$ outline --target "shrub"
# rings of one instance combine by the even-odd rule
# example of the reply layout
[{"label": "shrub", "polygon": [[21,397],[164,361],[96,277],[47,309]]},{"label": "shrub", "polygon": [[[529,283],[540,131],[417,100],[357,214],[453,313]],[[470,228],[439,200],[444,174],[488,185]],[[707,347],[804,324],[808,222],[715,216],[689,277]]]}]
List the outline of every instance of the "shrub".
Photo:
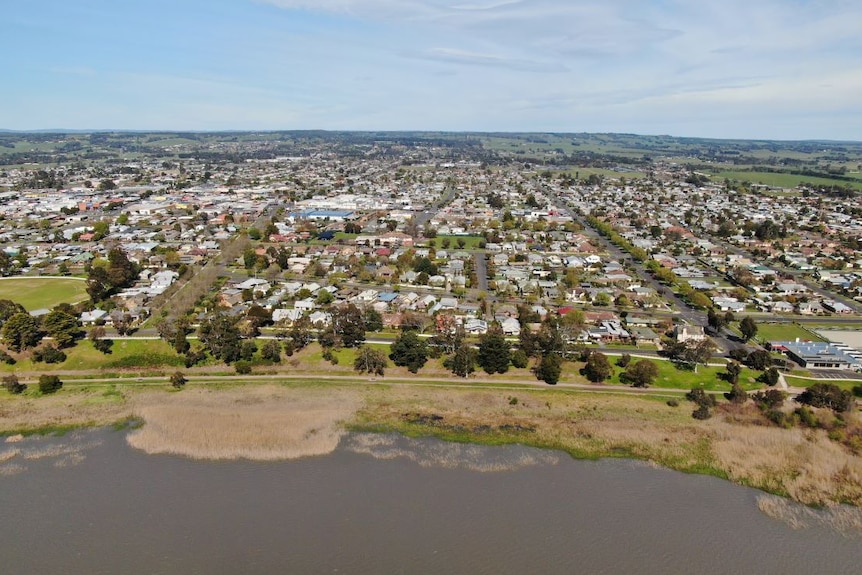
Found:
[{"label": "shrub", "polygon": [[715,397],[707,393],[702,389],[698,388],[694,388],[685,395],[686,399],[700,406],[712,407],[716,405]]},{"label": "shrub", "polygon": [[748,393],[737,384],[734,384],[731,389],[731,391],[724,394],[725,398],[732,403],[741,404],[746,402],[748,398]]},{"label": "shrub", "polygon": [[236,361],[234,365],[236,373],[242,375],[250,374],[252,371],[252,367],[250,362],[246,360],[240,360]]},{"label": "shrub", "polygon": [[666,404],[671,407],[678,407],[679,405],[679,401],[675,399],[671,399],[667,401]]},{"label": "shrub", "polygon": [[177,389],[181,389],[187,382],[186,378],[182,372],[177,371],[170,376],[170,381],[173,387]]},{"label": "shrub", "polygon": [[787,396],[783,391],[776,389],[768,389],[770,390],[760,391],[753,394],[752,398],[757,405],[762,409],[774,409],[782,406]]},{"label": "shrub", "polygon": [[2,384],[3,388],[13,394],[19,394],[26,390],[27,386],[19,381],[18,377],[14,374],[10,374],[2,377]]},{"label": "shrub", "polygon": [[61,389],[63,384],[57,375],[41,375],[38,381],[39,391],[44,394],[51,394]]},{"label": "shrub", "polygon": [[850,391],[843,390],[834,384],[822,383],[817,383],[807,389],[797,397],[796,401],[803,404],[819,408],[827,408],[832,409],[835,413],[849,411],[853,406],[855,402]]},{"label": "shrub", "polygon": [[67,357],[65,353],[54,346],[50,345],[33,351],[32,358],[34,362],[43,362],[48,364],[61,363],[67,359]]},{"label": "shrub", "polygon": [[511,359],[512,366],[519,369],[526,368],[528,365],[529,359],[526,353],[522,350],[518,349],[513,352]]},{"label": "shrub", "polygon": [[692,418],[699,420],[705,420],[711,418],[712,414],[709,408],[704,405],[702,405],[692,412]]},{"label": "shrub", "polygon": [[186,354],[184,358],[184,364],[186,368],[190,368],[204,361],[206,357],[205,351],[201,349],[202,350],[189,350]]},{"label": "shrub", "polygon": [[800,422],[802,424],[808,427],[815,428],[819,427],[819,422],[816,417],[812,410],[804,406],[794,409],[794,413]]},{"label": "shrub", "polygon": [[616,365],[623,368],[627,367],[631,361],[632,358],[630,354],[624,352],[616,361]]},{"label": "shrub", "polygon": [[107,355],[112,353],[112,349],[114,342],[112,339],[97,339],[92,342],[94,348],[98,351],[102,353]]},{"label": "shrub", "polygon": [[771,387],[775,386],[779,382],[780,374],[778,370],[774,367],[770,367],[763,372],[757,379],[757,381],[765,384]]},{"label": "shrub", "polygon": [[2,350],[0,350],[0,361],[9,365],[14,365],[16,362],[15,358],[6,352]]},{"label": "shrub", "polygon": [[852,392],[855,397],[862,397],[862,385],[857,385],[852,388]]}]

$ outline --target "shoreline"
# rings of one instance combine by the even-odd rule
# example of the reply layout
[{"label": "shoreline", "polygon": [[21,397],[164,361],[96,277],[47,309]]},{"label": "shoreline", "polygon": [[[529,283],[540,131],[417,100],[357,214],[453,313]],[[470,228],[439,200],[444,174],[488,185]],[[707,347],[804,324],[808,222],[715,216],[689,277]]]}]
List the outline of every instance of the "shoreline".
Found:
[{"label": "shoreline", "polygon": [[[862,458],[828,439],[825,431],[767,427],[746,421],[744,412],[718,412],[710,421],[695,421],[690,417],[691,405],[668,406],[662,392],[635,394],[594,393],[588,390],[517,387],[445,387],[435,383],[399,385],[377,380],[373,386],[337,381],[307,381],[207,384],[176,392],[166,387],[73,388],[51,396],[23,398],[11,397],[0,401],[0,441],[17,433],[61,433],[77,428],[108,426],[135,420],[145,422],[129,436],[140,438],[146,452],[171,453],[207,459],[284,459],[322,453],[335,448],[343,431],[391,433],[486,445],[516,444],[562,451],[577,459],[620,458],[638,459],[683,472],[711,475],[812,506],[848,504],[862,508]],[[251,426],[253,434],[241,432]]]}]

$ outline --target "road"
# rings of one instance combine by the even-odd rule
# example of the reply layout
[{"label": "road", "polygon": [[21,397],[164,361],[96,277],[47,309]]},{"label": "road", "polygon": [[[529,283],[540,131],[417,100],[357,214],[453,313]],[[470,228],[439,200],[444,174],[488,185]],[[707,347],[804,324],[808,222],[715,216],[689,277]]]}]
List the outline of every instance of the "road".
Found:
[{"label": "road", "polygon": [[441,209],[447,205],[456,197],[457,191],[454,187],[450,186],[445,189],[442,197],[431,207],[414,215],[414,220],[418,229],[422,229],[427,222]]},{"label": "road", "polygon": [[[599,244],[613,258],[633,269],[638,279],[653,289],[660,295],[673,304],[678,311],[674,316],[689,324],[707,327],[706,313],[692,308],[677,294],[654,278],[647,270],[644,264],[635,260],[627,253],[612,243],[590,226],[586,220],[573,210],[567,201],[546,189],[545,193],[571,217],[583,226],[585,235]],[[711,336],[713,340],[725,353],[744,345],[730,339],[725,332]]]}]

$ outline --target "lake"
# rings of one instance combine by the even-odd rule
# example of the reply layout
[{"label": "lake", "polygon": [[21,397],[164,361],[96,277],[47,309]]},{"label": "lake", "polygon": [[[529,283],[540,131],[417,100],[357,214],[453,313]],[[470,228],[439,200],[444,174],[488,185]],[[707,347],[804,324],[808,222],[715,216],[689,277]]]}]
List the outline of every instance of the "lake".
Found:
[{"label": "lake", "polygon": [[576,461],[564,454],[522,447],[482,447],[389,435],[348,434],[330,455],[280,462],[200,461],[169,455],[147,455],[126,445],[125,431],[99,430],[77,432],[60,438],[34,436],[15,443],[0,443],[0,571],[4,574],[207,574],[306,573],[503,574],[514,573],[763,574],[859,573],[862,568],[862,539],[816,524],[801,530],[763,514],[756,505],[760,492],[709,477],[688,475],[626,460]]}]

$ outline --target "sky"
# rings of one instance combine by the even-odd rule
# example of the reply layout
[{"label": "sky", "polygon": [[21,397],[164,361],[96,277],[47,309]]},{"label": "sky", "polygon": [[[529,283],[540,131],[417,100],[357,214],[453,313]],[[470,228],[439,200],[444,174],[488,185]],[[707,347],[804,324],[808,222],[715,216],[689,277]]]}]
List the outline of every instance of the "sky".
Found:
[{"label": "sky", "polygon": [[862,1],[848,0],[5,0],[0,27],[0,129],[222,130],[374,130],[611,132],[721,138],[862,140]]}]

